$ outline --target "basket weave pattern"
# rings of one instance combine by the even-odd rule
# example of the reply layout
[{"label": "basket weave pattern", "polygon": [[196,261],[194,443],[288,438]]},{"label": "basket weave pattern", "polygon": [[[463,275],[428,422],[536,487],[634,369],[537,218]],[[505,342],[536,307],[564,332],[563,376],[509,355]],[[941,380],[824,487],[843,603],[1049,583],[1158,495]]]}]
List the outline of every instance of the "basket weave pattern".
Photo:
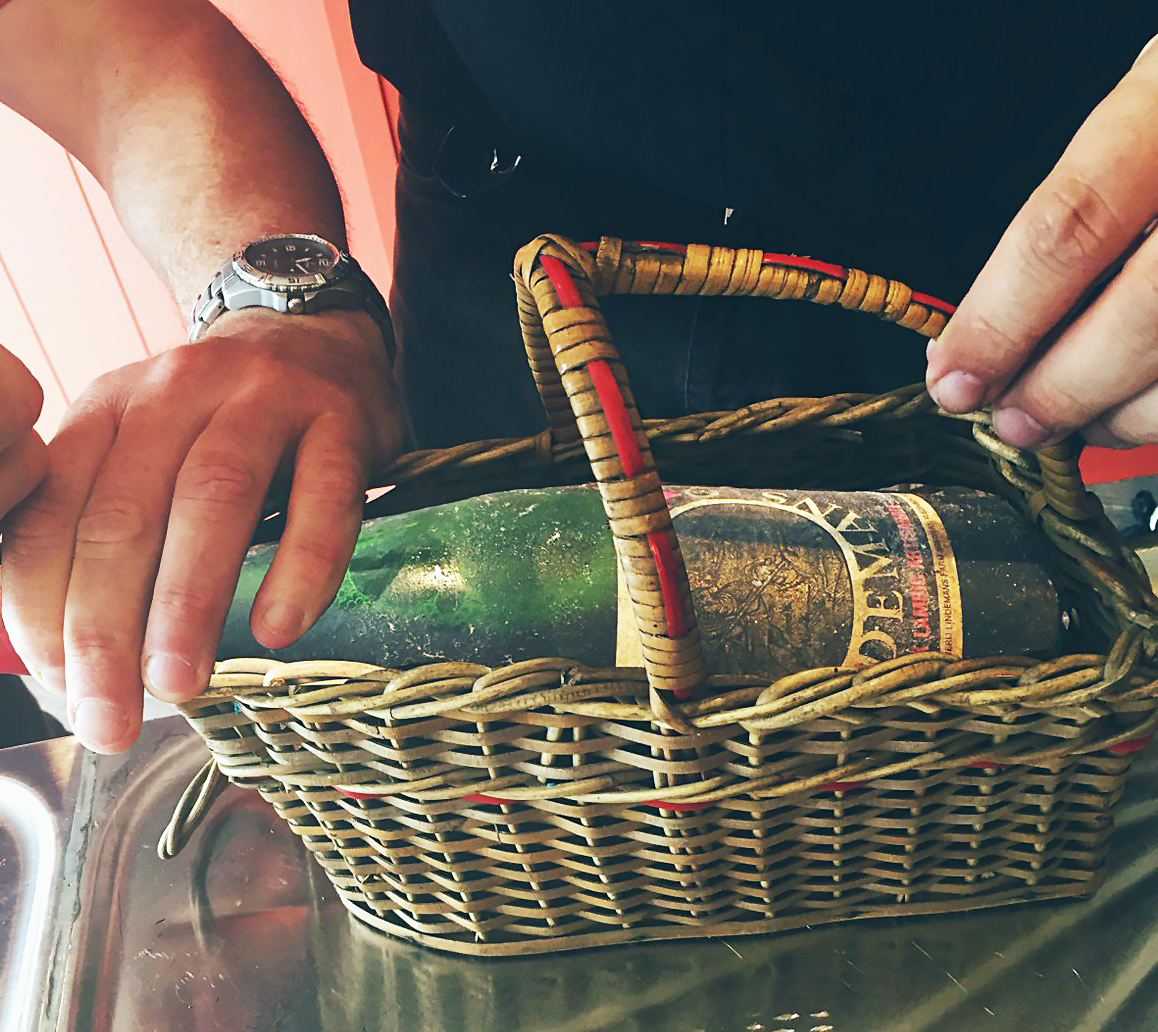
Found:
[{"label": "basket weave pattern", "polygon": [[[220,664],[207,693],[182,708],[213,756],[178,808],[161,851],[180,848],[227,781],[259,790],[302,838],[355,915],[381,930],[448,950],[479,955],[549,951],[640,939],[767,931],[862,916],[950,911],[1034,898],[1087,894],[1096,886],[1130,755],[1155,726],[1155,600],[1136,557],[1117,537],[1080,479],[1075,448],[1067,442],[1032,456],[1001,444],[982,415],[965,420],[942,415],[918,386],[884,395],[774,400],[736,412],[641,422],[595,297],[606,292],[725,293],[843,304],[932,336],[947,316],[901,284],[834,266],[780,264],[759,252],[700,247],[668,249],[604,239],[596,250],[545,236],[521,251],[516,263],[519,305],[528,352],[552,425],[542,436],[406,455],[394,470],[396,504],[437,501],[509,487],[597,478],[634,603],[648,667],[595,670],[552,657],[496,668],[451,662],[400,670],[356,664],[237,660]],[[986,487],[1021,503],[1053,547],[1061,582],[1079,606],[1090,651],[1045,662],[1009,656],[967,660],[926,652],[859,669],[819,668],[768,682],[738,674],[705,678],[687,589],[659,478],[692,483],[854,489],[918,480]],[[631,422],[616,429],[609,396]]]}]

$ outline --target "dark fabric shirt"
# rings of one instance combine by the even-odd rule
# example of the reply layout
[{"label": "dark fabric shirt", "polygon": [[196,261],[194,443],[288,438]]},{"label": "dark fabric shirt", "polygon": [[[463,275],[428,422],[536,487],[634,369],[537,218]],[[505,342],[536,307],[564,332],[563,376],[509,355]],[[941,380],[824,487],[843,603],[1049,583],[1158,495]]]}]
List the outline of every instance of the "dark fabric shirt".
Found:
[{"label": "dark fabric shirt", "polygon": [[[364,61],[397,85],[406,103],[408,156],[400,182],[397,316],[407,364],[445,367],[443,337],[468,332],[480,353],[506,353],[514,324],[508,276],[513,250],[539,232],[692,240],[806,254],[904,280],[915,288],[955,301],[963,294],[1013,215],[1056,161],[1081,122],[1124,73],[1155,29],[1153,9],[1140,3],[952,4],[818,5],[667,0],[550,5],[524,0],[482,5],[472,0],[350,0],[357,41]],[[634,299],[618,313],[637,395],[652,415],[745,403],[769,395],[883,388],[920,377],[924,347],[895,328],[797,305],[762,305],[757,314],[738,302],[642,305]],[[506,184],[471,199],[454,198],[439,186],[434,157],[450,125],[478,137],[480,153],[521,152],[525,162]],[[512,314],[483,317],[477,303],[466,303],[475,330],[454,329],[452,314],[421,303],[422,281],[440,268],[477,286],[480,276]],[[524,419],[480,417],[479,430],[534,430],[531,413]],[[515,365],[500,361],[494,390],[522,397]],[[416,408],[432,404],[415,368]]]}]

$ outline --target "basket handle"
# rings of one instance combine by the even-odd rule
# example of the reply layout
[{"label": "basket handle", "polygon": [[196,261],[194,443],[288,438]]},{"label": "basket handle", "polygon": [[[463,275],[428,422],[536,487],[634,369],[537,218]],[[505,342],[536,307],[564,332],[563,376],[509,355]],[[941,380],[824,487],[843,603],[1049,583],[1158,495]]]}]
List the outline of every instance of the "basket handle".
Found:
[{"label": "basket handle", "polygon": [[157,854],[160,860],[172,859],[181,851],[208,814],[216,800],[229,784],[227,777],[220,771],[215,758],[210,758],[197,773],[186,788],[176,806],[169,822],[163,832],[157,846]]},{"label": "basket handle", "polygon": [[545,234],[518,251],[514,265],[520,323],[530,366],[547,414],[553,439],[561,445],[582,442],[597,483],[634,610],[654,708],[667,711],[662,691],[687,699],[707,678],[685,567],[649,444],[622,365],[595,298],[612,293],[755,296],[830,304],[875,315],[932,338],[941,333],[953,307],[892,280],[806,258],[703,245],[628,243],[605,236],[596,247]]}]

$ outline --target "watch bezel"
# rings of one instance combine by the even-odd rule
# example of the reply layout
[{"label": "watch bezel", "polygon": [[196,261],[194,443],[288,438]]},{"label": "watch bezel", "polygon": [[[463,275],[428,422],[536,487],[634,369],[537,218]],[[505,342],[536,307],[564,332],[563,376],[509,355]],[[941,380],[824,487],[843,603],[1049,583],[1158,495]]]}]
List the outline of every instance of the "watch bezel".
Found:
[{"label": "watch bezel", "polygon": [[[292,293],[322,287],[341,279],[350,267],[349,260],[342,250],[325,238],[312,234],[276,233],[250,241],[232,257],[233,272],[243,281],[253,286],[281,293]],[[333,257],[333,265],[328,272],[291,276],[263,271],[251,265],[244,255],[251,248],[268,240],[298,239],[320,245],[330,251]]]}]

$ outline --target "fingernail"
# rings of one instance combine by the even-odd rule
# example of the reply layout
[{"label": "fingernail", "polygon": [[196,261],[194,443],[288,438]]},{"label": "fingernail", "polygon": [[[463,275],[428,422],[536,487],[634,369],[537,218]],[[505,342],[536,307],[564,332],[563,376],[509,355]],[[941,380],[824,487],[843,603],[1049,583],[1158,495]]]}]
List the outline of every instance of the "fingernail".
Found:
[{"label": "fingernail", "polygon": [[105,700],[94,698],[85,698],[78,703],[72,715],[71,722],[74,733],[84,744],[99,747],[111,747],[123,742],[129,730],[129,719],[121,710]]},{"label": "fingernail", "polygon": [[285,638],[294,639],[301,630],[304,619],[304,614],[301,609],[287,603],[279,602],[272,604],[263,610],[258,617],[257,621],[262,628],[270,632],[279,639]]},{"label": "fingernail", "polygon": [[1006,407],[993,410],[993,426],[999,437],[1007,443],[1018,448],[1032,448],[1044,442],[1051,436],[1051,432],[1045,428],[1034,418],[1019,408],[1013,407]]},{"label": "fingernail", "polygon": [[956,370],[943,375],[929,386],[929,391],[934,400],[947,412],[962,413],[973,411],[981,405],[985,394],[985,384],[976,376],[967,372]]},{"label": "fingernail", "polygon": [[205,679],[201,677],[195,667],[182,657],[169,653],[156,653],[149,656],[144,667],[144,679],[151,694],[164,701],[183,701],[196,696],[205,688]]}]

